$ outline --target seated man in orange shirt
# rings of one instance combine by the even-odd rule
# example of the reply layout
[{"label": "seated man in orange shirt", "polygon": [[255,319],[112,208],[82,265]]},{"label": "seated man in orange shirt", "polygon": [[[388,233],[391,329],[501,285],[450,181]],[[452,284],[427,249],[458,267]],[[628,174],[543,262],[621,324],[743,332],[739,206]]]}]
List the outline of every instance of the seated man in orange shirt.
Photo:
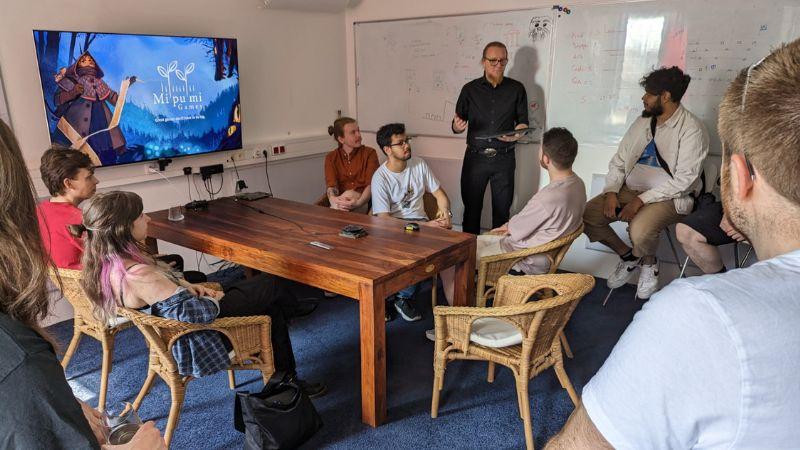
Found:
[{"label": "seated man in orange shirt", "polygon": [[354,119],[347,117],[339,117],[328,130],[329,134],[333,136],[339,146],[326,155],[325,164],[326,194],[330,203],[331,208],[362,213],[368,213],[371,194],[371,189],[370,185],[372,176],[379,166],[376,150],[363,145],[358,123]]}]

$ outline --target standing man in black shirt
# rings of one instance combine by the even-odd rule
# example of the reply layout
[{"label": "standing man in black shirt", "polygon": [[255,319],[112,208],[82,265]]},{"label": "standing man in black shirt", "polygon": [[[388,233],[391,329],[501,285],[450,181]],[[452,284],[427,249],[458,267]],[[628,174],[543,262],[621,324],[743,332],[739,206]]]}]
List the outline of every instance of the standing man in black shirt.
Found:
[{"label": "standing man in black shirt", "polygon": [[514,191],[515,143],[519,136],[506,136],[490,139],[477,138],[513,129],[528,128],[528,110],[526,90],[521,82],[503,76],[508,60],[507,46],[500,42],[490,42],[483,50],[482,63],[485,75],[466,84],[461,91],[455,109],[456,113],[451,126],[454,133],[458,134],[467,130],[467,145],[461,175],[461,192],[464,209],[462,228],[464,232],[479,234],[483,199],[487,183],[491,182],[492,202],[492,228],[497,228],[508,221]]}]

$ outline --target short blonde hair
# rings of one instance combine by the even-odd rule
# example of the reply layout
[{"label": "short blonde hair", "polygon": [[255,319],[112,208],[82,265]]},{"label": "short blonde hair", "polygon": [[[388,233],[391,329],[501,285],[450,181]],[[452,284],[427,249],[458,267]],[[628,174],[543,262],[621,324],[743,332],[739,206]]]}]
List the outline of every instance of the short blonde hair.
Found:
[{"label": "short blonde hair", "polygon": [[800,38],[775,50],[759,63],[744,69],[730,85],[720,105],[718,124],[721,140],[726,145],[725,158],[727,163],[730,154],[744,154],[763,177],[783,198],[800,207],[800,184],[797,179],[800,172]]}]

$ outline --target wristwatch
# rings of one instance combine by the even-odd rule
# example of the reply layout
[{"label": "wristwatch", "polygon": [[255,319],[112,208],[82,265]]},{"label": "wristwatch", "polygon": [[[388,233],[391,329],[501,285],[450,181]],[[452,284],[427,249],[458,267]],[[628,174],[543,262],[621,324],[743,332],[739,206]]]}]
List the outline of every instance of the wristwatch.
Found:
[{"label": "wristwatch", "polygon": [[[452,212],[449,210],[444,210],[446,214],[449,218],[452,218],[453,216]],[[441,209],[440,211],[442,211]]]}]

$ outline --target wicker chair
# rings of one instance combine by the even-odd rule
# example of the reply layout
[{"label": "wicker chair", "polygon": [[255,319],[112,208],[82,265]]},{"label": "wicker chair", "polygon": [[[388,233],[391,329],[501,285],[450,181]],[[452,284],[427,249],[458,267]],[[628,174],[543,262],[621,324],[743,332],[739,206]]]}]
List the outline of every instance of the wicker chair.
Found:
[{"label": "wicker chair", "polygon": [[171,405],[164,437],[168,447],[178,422],[187,384],[194,378],[179,374],[172,353],[172,348],[178,338],[194,331],[211,330],[221,332],[231,341],[235,355],[228,370],[230,384],[233,389],[233,370],[260,370],[265,384],[275,371],[270,334],[270,317],[264,316],[230,317],[218,319],[209,324],[195,324],[157,317],[127,308],[118,308],[119,314],[131,320],[144,335],[150,349],[148,373],[145,381],[133,404],[134,409],[138,409],[151,387],[157,374],[169,385],[171,396]]},{"label": "wicker chair", "polygon": [[100,341],[103,353],[102,358],[100,388],[98,403],[98,410],[103,411],[105,407],[109,374],[112,368],[115,337],[120,331],[133,326],[129,320],[119,317],[110,326],[99,320],[93,315],[93,305],[80,286],[81,272],[77,270],[63,269],[57,269],[58,274],[51,272],[51,278],[57,286],[60,277],[62,293],[72,306],[74,311],[74,329],[72,338],[61,362],[62,366],[65,370],[76,351],[81,339],[84,334]]},{"label": "wicker chair", "polygon": [[[593,288],[595,282],[593,276],[581,274],[554,274],[556,275],[502,276],[496,285],[497,291],[493,307],[455,307],[437,306],[434,311],[436,337],[434,363],[434,378],[431,411],[431,418],[437,418],[440,392],[443,386],[446,365],[449,361],[462,359],[489,361],[488,382],[494,382],[495,364],[499,363],[511,369],[516,379],[518,405],[524,425],[527,448],[534,449],[531,423],[528,384],[531,378],[552,366],[562,387],[566,389],[573,403],[577,406],[579,399],[563,367],[562,352],[559,336],[581,298]],[[497,348],[479,345],[471,341],[472,325],[478,318],[498,318],[512,325],[521,332],[521,344]],[[527,302],[535,293],[550,289],[557,295],[541,300]]]},{"label": "wicker chair", "polygon": [[[545,244],[530,248],[491,256],[482,257],[478,263],[478,274],[476,300],[476,306],[485,306],[489,297],[494,295],[495,284],[500,277],[507,274],[516,263],[530,256],[543,254],[548,258],[550,265],[548,273],[555,274],[560,264],[574,240],[583,233],[584,227],[582,223],[577,230],[570,234]],[[567,358],[573,358],[573,354],[565,336],[562,331],[560,338]]]},{"label": "wicker chair", "polygon": [[582,223],[575,231],[556,240],[538,246],[512,252],[491,256],[482,257],[478,263],[478,274],[476,300],[476,306],[485,306],[488,300],[494,293],[494,287],[501,276],[507,275],[513,266],[520,261],[530,256],[543,254],[548,258],[550,266],[548,274],[554,274],[557,270],[573,241],[583,233],[584,227]]}]

